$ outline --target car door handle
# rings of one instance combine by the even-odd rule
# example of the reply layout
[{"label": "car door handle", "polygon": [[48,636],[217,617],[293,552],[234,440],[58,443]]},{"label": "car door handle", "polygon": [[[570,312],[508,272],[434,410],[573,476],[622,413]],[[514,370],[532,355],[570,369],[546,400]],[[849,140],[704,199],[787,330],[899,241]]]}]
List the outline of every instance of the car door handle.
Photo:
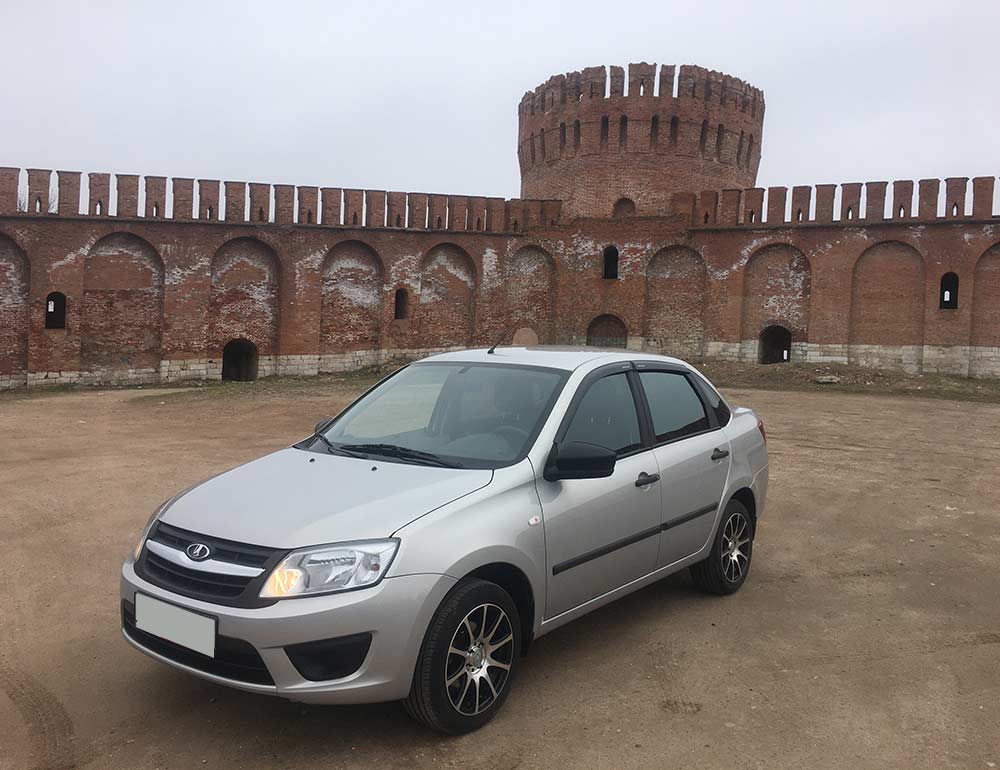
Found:
[{"label": "car door handle", "polygon": [[641,472],[635,482],[635,486],[640,488],[656,482],[660,480],[660,476],[658,473],[650,474],[643,472]]},{"label": "car door handle", "polygon": [[711,460],[716,461],[724,458],[729,456],[730,452],[727,450],[723,450],[716,447],[711,455]]}]

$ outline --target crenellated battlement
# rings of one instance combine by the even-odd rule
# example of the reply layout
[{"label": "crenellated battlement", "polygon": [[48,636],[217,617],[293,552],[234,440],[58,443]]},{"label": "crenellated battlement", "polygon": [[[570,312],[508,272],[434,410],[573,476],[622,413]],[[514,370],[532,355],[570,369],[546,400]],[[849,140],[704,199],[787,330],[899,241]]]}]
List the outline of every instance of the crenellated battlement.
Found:
[{"label": "crenellated battlement", "polygon": [[996,176],[981,176],[970,179],[966,177],[950,177],[944,180],[935,179],[909,180],[859,182],[805,186],[738,189],[674,194],[671,204],[673,212],[681,215],[695,227],[727,227],[751,228],[767,226],[831,225],[855,226],[889,222],[905,223],[971,219],[979,220],[1000,217],[1000,206],[996,200]]},{"label": "crenellated battlement", "polygon": [[610,216],[618,199],[630,200],[639,214],[653,215],[666,213],[673,192],[704,187],[753,186],[759,165],[765,103],[762,91],[733,76],[692,65],[659,65],[642,62],[623,66],[592,67],[552,77],[522,98],[519,105],[518,157],[522,180],[522,196],[562,198],[568,216]]},{"label": "crenellated battlement", "polygon": [[539,226],[558,225],[561,215],[561,200],[510,199],[474,196],[242,182],[125,174],[90,173],[84,182],[81,172],[34,169],[22,170],[15,167],[0,167],[0,216],[20,214],[41,216],[143,218],[230,224],[234,223],[495,232],[517,232]]}]

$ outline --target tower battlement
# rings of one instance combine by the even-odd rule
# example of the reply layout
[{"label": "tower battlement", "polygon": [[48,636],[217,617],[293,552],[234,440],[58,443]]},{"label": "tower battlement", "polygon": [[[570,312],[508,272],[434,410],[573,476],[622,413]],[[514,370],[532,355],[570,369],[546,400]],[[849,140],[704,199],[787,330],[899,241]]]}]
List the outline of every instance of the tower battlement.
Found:
[{"label": "tower battlement", "polygon": [[631,207],[637,214],[654,215],[669,212],[671,196],[679,191],[752,187],[758,170],[765,104],[762,91],[737,78],[697,66],[654,65],[642,62],[627,66],[594,67],[554,76],[523,97],[519,105],[518,157],[522,180],[521,197],[551,197],[563,200],[566,216],[606,217]]}]

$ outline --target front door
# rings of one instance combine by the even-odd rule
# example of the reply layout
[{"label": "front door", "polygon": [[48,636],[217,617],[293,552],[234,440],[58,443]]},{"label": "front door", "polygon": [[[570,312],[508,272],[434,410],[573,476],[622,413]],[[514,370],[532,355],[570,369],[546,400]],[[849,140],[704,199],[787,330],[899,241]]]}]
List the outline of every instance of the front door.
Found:
[{"label": "front door", "polygon": [[608,373],[600,369],[596,377],[584,381],[557,439],[561,443],[576,441],[599,445],[615,450],[618,456],[613,475],[607,478],[552,481],[539,480],[538,485],[544,515],[547,558],[547,585],[546,619],[552,618],[651,572],[656,562],[660,523],[660,493],[658,483],[639,483],[657,473],[656,461],[643,438],[634,390],[638,385],[630,365],[616,366]]},{"label": "front door", "polygon": [[648,405],[653,428],[654,451],[661,478],[661,488],[663,529],[657,567],[667,566],[703,548],[712,532],[730,468],[729,442],[714,413],[709,411],[684,372],[671,370],[649,371],[641,364],[638,376]]}]

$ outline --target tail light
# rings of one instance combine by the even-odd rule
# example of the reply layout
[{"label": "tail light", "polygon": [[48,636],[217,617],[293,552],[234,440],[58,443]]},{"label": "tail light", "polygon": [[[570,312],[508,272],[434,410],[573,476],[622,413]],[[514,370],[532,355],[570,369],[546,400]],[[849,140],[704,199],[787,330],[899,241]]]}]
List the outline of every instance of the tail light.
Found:
[{"label": "tail light", "polygon": [[758,419],[757,427],[765,443],[767,442],[767,438],[764,425],[762,419]]}]

